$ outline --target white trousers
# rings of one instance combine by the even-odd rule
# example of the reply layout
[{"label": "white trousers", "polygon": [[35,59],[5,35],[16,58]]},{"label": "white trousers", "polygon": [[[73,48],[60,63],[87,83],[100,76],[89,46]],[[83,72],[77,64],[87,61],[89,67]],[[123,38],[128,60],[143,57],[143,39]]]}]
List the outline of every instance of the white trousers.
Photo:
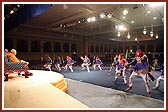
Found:
[{"label": "white trousers", "polygon": [[61,70],[60,65],[61,64],[55,64],[55,67],[60,71]]},{"label": "white trousers", "polygon": [[98,66],[99,70],[102,70],[101,66],[98,64],[94,64],[93,66],[94,70],[96,70],[96,66]]},{"label": "white trousers", "polygon": [[65,67],[66,71],[67,70],[68,66],[71,71],[72,72],[73,72],[72,65],[67,64]]},{"label": "white trousers", "polygon": [[[125,71],[125,67],[122,72],[122,76],[125,84],[127,83]],[[118,77],[119,75],[120,77],[121,71],[121,70],[116,69],[115,77],[115,81]]]},{"label": "white trousers", "polygon": [[139,75],[141,76],[144,81],[146,86],[146,90],[147,92],[151,92],[150,84],[149,83],[148,74],[142,74],[142,72],[136,72],[134,70],[129,78],[129,87],[132,87],[134,78]]},{"label": "white trousers", "polygon": [[51,71],[51,68],[52,64],[46,64],[43,66]]},{"label": "white trousers", "polygon": [[84,63],[81,65],[84,70],[85,65],[86,67],[88,72],[90,72],[89,65],[89,64]]},{"label": "white trousers", "polygon": [[154,86],[159,87],[161,79],[162,80],[164,80],[164,76],[162,75],[158,77],[156,81],[156,85]]}]

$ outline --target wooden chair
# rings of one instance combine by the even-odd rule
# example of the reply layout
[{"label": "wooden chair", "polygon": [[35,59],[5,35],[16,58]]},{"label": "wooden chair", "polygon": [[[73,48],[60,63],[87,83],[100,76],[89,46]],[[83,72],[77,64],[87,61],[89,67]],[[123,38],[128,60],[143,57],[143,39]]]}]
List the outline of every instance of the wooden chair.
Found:
[{"label": "wooden chair", "polygon": [[21,72],[25,72],[25,78],[28,78],[28,69],[29,69],[27,65],[23,62],[12,62],[9,57],[5,54],[4,57],[4,71],[5,81],[8,81],[8,75],[11,73],[17,72],[18,74],[18,76]]}]

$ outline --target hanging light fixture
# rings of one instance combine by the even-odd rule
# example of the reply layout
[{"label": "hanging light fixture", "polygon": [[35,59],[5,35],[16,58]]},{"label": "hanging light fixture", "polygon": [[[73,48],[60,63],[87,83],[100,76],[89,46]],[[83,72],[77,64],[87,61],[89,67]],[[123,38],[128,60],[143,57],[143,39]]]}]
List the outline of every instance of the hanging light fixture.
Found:
[{"label": "hanging light fixture", "polygon": [[143,34],[146,35],[147,33],[147,31],[145,26],[144,25]]},{"label": "hanging light fixture", "polygon": [[128,33],[127,38],[130,39],[130,35],[128,31]]},{"label": "hanging light fixture", "polygon": [[123,11],[123,15],[127,15],[128,14],[128,10],[124,9]]},{"label": "hanging light fixture", "polygon": [[154,34],[153,33],[153,24],[151,24],[151,30],[150,35],[152,38]]},{"label": "hanging light fixture", "polygon": [[154,34],[153,35],[153,31],[152,32],[151,30],[150,35],[152,38]]},{"label": "hanging light fixture", "polygon": [[145,17],[146,19],[145,14],[144,12],[143,25],[144,23],[143,34],[146,35],[147,34],[147,30],[145,24]]},{"label": "hanging light fixture", "polygon": [[157,40],[159,38],[157,33],[155,37]]},{"label": "hanging light fixture", "polygon": [[117,36],[120,37],[121,35],[119,31],[118,30]]}]

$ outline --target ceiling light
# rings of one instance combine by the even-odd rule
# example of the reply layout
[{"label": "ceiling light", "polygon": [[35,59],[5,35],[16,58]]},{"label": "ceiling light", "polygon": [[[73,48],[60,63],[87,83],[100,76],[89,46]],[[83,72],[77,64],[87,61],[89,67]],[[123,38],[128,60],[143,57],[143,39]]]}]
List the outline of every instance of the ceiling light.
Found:
[{"label": "ceiling light", "polygon": [[135,38],[135,41],[137,41],[137,38]]},{"label": "ceiling light", "polygon": [[121,35],[119,31],[117,34],[118,37],[121,37],[119,36]]},{"label": "ceiling light", "polygon": [[164,22],[164,18],[162,18],[162,22]]},{"label": "ceiling light", "polygon": [[105,17],[105,14],[100,14],[100,17],[103,18]]},{"label": "ceiling light", "polygon": [[123,12],[123,15],[127,15],[128,13],[129,12],[125,9]]},{"label": "ceiling light", "polygon": [[96,19],[97,18],[93,17],[91,19],[92,22],[96,21]]},{"label": "ceiling light", "polygon": [[128,31],[128,33],[127,38],[130,39],[130,35]]},{"label": "ceiling light", "polygon": [[153,31],[152,32],[151,30],[150,35],[152,38],[154,34],[153,35]]},{"label": "ceiling light", "polygon": [[145,26],[144,25],[143,34],[146,35],[147,31]]},{"label": "ceiling light", "polygon": [[157,33],[155,37],[157,40],[159,38]]},{"label": "ceiling light", "polygon": [[78,21],[78,23],[81,23],[81,21]]},{"label": "ceiling light", "polygon": [[154,34],[153,33],[153,24],[151,24],[151,30],[150,35],[152,38]]},{"label": "ceiling light", "polygon": [[135,21],[131,21],[132,25],[134,22]]},{"label": "ceiling light", "polygon": [[60,28],[61,27],[64,25],[60,24]]},{"label": "ceiling light", "polygon": [[13,14],[15,12],[12,10],[11,9],[10,14]]},{"label": "ceiling light", "polygon": [[153,17],[154,21],[156,18],[157,17]]},{"label": "ceiling light", "polygon": [[91,18],[89,18],[88,17],[87,22],[91,22]]},{"label": "ceiling light", "polygon": [[118,30],[124,30],[125,29],[123,25],[119,25],[118,28]]},{"label": "ceiling light", "polygon": [[123,20],[124,19],[127,17],[123,16]]},{"label": "ceiling light", "polygon": [[147,11],[148,14],[152,12],[151,11]]},{"label": "ceiling light", "polygon": [[127,31],[127,28],[124,28],[125,31]]}]

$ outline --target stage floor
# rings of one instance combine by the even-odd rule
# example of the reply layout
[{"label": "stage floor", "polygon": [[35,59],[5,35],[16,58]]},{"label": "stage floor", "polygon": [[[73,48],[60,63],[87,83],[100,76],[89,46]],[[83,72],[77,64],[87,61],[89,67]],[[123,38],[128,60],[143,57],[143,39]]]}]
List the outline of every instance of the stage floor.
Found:
[{"label": "stage floor", "polygon": [[[75,80],[84,82],[89,83],[96,85],[101,86],[108,88],[124,91],[128,86],[128,84],[124,84],[121,76],[118,77],[117,81],[113,82],[115,71],[114,67],[109,73],[109,67],[102,67],[102,71],[99,71],[99,69],[94,70],[92,69],[94,68],[90,67],[91,72],[88,72],[85,70],[82,71],[80,66],[76,67],[73,67],[74,71],[75,72],[70,72],[70,70],[65,71],[62,69],[59,73],[63,74],[65,78],[67,78]],[[138,76],[134,79],[133,88],[131,91],[128,92],[140,95],[147,96],[147,94],[145,84],[143,80],[140,76]],[[160,83],[159,90],[152,90],[152,98],[163,100],[164,100],[164,92],[165,94],[164,87],[164,81],[161,81]],[[158,78],[161,72],[157,71],[155,71],[153,75],[156,79]],[[154,81],[150,81],[151,89],[156,84],[156,80]],[[128,70],[126,73],[127,81],[128,81],[130,74],[130,73]],[[57,72],[59,72],[54,69],[52,70]]]}]

